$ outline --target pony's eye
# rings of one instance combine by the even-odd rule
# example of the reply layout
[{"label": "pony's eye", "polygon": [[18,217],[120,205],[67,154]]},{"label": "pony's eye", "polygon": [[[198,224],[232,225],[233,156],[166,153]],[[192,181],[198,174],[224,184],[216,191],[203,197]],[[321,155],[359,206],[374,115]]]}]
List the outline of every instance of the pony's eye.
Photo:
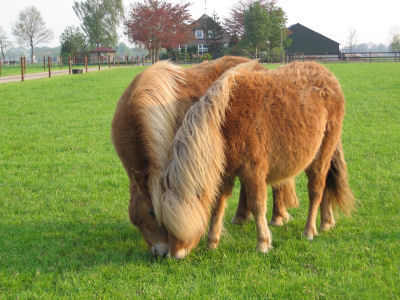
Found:
[{"label": "pony's eye", "polygon": [[155,214],[152,210],[150,213],[150,215],[154,218],[155,218]]}]

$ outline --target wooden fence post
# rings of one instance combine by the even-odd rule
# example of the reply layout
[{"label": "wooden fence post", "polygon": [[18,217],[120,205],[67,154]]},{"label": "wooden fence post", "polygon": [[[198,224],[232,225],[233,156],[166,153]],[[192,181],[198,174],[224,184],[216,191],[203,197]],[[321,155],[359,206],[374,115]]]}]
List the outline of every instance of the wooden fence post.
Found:
[{"label": "wooden fence post", "polygon": [[107,57],[108,59],[108,63],[110,69],[111,67],[111,59],[109,54]]},{"label": "wooden fence post", "polygon": [[21,77],[22,83],[24,80],[24,69],[23,62],[24,64],[23,57],[20,58],[21,68]]},{"label": "wooden fence post", "polygon": [[86,55],[85,54],[84,61],[85,65],[86,73],[88,72],[88,60]]},{"label": "wooden fence post", "polygon": [[370,64],[372,61],[371,52],[370,50],[369,56]]},{"label": "wooden fence post", "polygon": [[46,70],[46,59],[44,55],[43,60],[44,66],[43,64],[44,68],[44,73]]},{"label": "wooden fence post", "polygon": [[49,78],[51,78],[51,58],[49,55],[48,60],[48,64]]},{"label": "wooden fence post", "polygon": [[68,58],[69,68],[69,75],[71,75],[71,57],[69,54]]},{"label": "wooden fence post", "polygon": [[139,66],[139,56],[137,54],[136,61],[137,66]]}]

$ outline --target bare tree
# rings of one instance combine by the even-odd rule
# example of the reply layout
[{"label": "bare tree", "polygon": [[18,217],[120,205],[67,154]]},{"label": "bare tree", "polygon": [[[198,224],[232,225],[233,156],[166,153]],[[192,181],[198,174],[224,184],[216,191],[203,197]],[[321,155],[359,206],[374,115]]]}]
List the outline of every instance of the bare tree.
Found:
[{"label": "bare tree", "polygon": [[2,57],[3,61],[5,61],[5,53],[12,45],[8,38],[6,34],[0,26],[0,50]]},{"label": "bare tree", "polygon": [[396,52],[400,51],[400,30],[399,26],[395,25],[393,25],[390,30],[389,35],[390,33],[390,40],[389,49],[394,52]]},{"label": "bare tree", "polygon": [[355,29],[351,28],[349,28],[349,31],[347,37],[347,44],[350,50],[350,52],[353,52],[353,48],[355,47],[357,40],[357,33]]},{"label": "bare tree", "polygon": [[31,50],[31,62],[33,62],[34,51],[34,47],[39,44],[45,42],[50,41],[53,37],[53,32],[47,28],[45,23],[42,18],[40,11],[33,6],[31,6],[19,12],[17,22],[13,25],[12,30],[13,34],[15,35],[19,44],[29,46]]}]

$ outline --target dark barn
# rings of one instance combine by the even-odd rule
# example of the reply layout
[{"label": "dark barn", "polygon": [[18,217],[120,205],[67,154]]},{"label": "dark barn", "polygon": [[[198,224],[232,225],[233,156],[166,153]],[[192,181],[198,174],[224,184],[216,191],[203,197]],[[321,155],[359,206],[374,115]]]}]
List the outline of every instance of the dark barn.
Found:
[{"label": "dark barn", "polygon": [[289,32],[288,38],[292,40],[291,45],[286,49],[289,55],[301,54],[308,55],[339,55],[339,43],[336,42],[323,35],[312,30],[298,23],[293,25],[288,28]]}]

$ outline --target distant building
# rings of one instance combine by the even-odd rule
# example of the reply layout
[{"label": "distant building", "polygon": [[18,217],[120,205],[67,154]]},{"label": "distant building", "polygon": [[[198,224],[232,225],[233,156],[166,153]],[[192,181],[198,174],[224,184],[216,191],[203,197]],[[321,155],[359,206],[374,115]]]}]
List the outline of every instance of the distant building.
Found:
[{"label": "distant building", "polygon": [[229,43],[230,39],[229,35],[226,34],[218,23],[214,21],[215,20],[204,13],[199,19],[193,22],[190,26],[192,33],[192,39],[184,46],[189,47],[197,46],[197,54],[202,55],[209,52],[209,45],[216,40],[225,45]]},{"label": "distant building", "polygon": [[288,38],[292,40],[291,45],[287,49],[288,54],[291,55],[301,54],[308,55],[339,55],[339,43],[329,38],[298,23],[293,25],[288,28],[289,32]]},{"label": "distant building", "polygon": [[116,50],[111,49],[111,48],[104,47],[100,47],[89,51],[89,57],[90,63],[95,64],[93,63],[98,63],[100,56],[104,61],[108,61],[108,57],[110,57],[110,61],[114,61],[113,60],[115,57]]}]

